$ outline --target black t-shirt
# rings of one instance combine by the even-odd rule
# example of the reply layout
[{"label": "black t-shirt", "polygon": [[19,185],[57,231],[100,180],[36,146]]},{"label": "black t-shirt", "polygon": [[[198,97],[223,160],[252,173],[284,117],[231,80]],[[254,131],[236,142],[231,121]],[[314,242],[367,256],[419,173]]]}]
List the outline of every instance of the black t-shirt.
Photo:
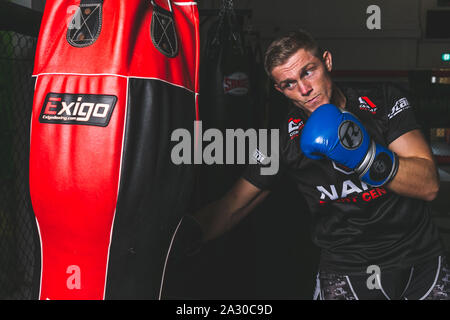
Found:
[{"label": "black t-shirt", "polygon": [[[260,170],[263,164],[249,165],[243,176],[249,182],[262,189],[270,189],[283,173],[293,180],[306,199],[312,216],[312,241],[322,249],[320,268],[329,271],[350,273],[355,272],[363,272],[371,265],[377,265],[384,270],[407,267],[442,253],[442,248],[437,231],[430,217],[430,210],[426,202],[418,199],[401,196],[383,187],[371,187],[359,180],[358,176],[328,159],[314,160],[307,158],[301,151],[299,141],[302,129],[307,120],[304,111],[294,106],[281,125],[279,130],[279,169],[276,175],[263,175]],[[347,99],[346,110],[358,117],[370,135],[377,143],[386,146],[405,133],[418,128],[413,109],[403,91],[390,84],[360,84],[357,89],[343,84],[339,85]],[[275,147],[271,149],[272,157],[277,151]]]}]

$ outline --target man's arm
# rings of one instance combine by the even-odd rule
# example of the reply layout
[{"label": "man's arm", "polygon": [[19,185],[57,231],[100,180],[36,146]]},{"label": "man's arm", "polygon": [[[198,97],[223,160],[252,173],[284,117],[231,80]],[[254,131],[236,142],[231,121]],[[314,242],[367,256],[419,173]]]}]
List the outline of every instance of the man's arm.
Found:
[{"label": "man's arm", "polygon": [[216,201],[209,204],[198,211],[193,215],[202,227],[203,233],[203,241],[208,241],[221,235],[230,229],[240,221],[266,197],[270,191],[265,191],[258,188],[243,178],[240,178],[228,192],[223,197]]},{"label": "man's arm", "polygon": [[439,190],[439,180],[436,168],[430,148],[419,130],[413,130],[400,136],[389,145],[389,149],[397,154],[399,161],[399,165],[397,174],[387,187],[398,194],[430,201],[434,200]]}]

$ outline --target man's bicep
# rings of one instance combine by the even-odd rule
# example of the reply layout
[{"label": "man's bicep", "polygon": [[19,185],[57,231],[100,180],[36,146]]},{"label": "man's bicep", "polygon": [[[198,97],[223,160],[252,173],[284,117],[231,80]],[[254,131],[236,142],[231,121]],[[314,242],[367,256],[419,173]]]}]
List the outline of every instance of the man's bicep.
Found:
[{"label": "man's bicep", "polygon": [[398,156],[406,158],[416,157],[426,159],[433,160],[431,150],[423,135],[421,131],[417,129],[415,129],[404,134],[399,137],[389,144],[389,149],[395,152]]},{"label": "man's bicep", "polygon": [[389,148],[397,154],[399,159],[398,171],[393,180],[386,186],[391,190],[401,195],[421,199],[427,201],[431,201],[435,199],[439,190],[439,179],[436,168],[430,148],[419,130],[413,130],[402,135],[390,144]]}]

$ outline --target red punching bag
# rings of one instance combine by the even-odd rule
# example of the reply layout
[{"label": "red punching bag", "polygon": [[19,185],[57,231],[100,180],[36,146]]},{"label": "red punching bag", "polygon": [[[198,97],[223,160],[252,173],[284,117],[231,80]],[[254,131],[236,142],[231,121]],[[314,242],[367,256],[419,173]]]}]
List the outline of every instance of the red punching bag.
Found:
[{"label": "red punching bag", "polygon": [[175,165],[171,160],[171,134],[175,129],[184,128],[193,134],[194,122],[197,118],[198,68],[199,58],[198,13],[195,1],[143,0],[47,0],[39,38],[34,70],[35,90],[31,125],[30,168],[30,193],[41,242],[41,277],[39,285],[40,299],[159,299],[165,259],[172,234],[181,216],[186,213],[191,203],[195,175],[192,164]]}]

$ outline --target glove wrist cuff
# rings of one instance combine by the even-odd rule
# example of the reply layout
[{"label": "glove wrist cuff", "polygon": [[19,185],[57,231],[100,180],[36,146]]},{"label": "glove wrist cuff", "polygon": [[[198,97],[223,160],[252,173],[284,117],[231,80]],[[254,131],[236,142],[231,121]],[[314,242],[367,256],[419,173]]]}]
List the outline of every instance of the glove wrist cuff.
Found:
[{"label": "glove wrist cuff", "polygon": [[363,159],[355,170],[355,171],[359,176],[361,178],[366,175],[372,165],[375,158],[376,152],[376,144],[372,139],[366,154]]},{"label": "glove wrist cuff", "polygon": [[396,174],[397,174],[399,162],[396,154],[390,150],[376,143],[372,139],[368,150],[362,161],[355,170],[355,171],[359,176],[361,180],[370,185],[376,187],[382,186],[392,181]]}]

